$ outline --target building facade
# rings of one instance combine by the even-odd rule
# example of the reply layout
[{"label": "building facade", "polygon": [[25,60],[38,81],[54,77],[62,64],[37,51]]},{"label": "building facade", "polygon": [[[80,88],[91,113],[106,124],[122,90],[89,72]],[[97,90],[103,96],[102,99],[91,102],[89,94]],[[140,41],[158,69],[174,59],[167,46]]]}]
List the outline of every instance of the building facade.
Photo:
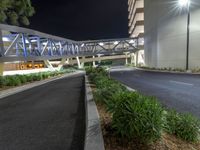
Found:
[{"label": "building facade", "polygon": [[[187,46],[187,7],[180,7],[178,0],[166,0],[168,1],[160,0],[144,0],[144,34],[145,34],[144,38],[145,60],[145,64],[150,67],[165,68],[179,68],[186,69],[186,60],[187,54],[186,56]],[[190,33],[189,40],[190,38],[189,47],[189,69],[200,68],[200,4],[199,0],[190,0],[191,21],[190,26]]]},{"label": "building facade", "polygon": [[[137,37],[142,39],[143,41],[144,31],[144,0],[128,0],[128,5],[129,17],[128,15],[129,23],[129,33],[130,37]],[[137,60],[135,65],[144,65],[144,50],[141,50],[136,53],[137,57],[136,55]]]}]

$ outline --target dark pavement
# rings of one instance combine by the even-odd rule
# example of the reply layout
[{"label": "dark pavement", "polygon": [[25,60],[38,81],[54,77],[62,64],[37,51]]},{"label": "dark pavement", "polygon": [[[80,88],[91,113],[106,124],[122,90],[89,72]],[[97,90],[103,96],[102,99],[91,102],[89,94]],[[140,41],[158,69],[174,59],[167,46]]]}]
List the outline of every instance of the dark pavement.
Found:
[{"label": "dark pavement", "polygon": [[157,97],[162,104],[167,107],[175,109],[180,112],[189,112],[195,115],[200,118],[200,75],[178,74],[164,73],[152,72],[137,70],[133,70],[135,71],[122,71],[112,72],[111,75],[114,78],[120,81],[128,86],[133,88],[142,93],[146,95],[151,95]]},{"label": "dark pavement", "polygon": [[77,77],[71,77],[57,80],[25,91],[2,99],[0,99],[0,150],[83,150],[84,142],[85,131],[85,127],[84,90],[84,76],[82,75]]}]

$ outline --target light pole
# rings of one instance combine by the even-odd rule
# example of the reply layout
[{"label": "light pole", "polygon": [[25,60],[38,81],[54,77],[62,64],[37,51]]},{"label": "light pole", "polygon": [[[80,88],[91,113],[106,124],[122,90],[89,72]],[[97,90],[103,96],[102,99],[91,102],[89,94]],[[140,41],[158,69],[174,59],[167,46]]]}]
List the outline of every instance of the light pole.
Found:
[{"label": "light pole", "polygon": [[187,9],[187,40],[186,55],[186,70],[190,69],[189,68],[189,46],[190,42],[189,44],[190,40],[190,0],[179,0],[179,5],[182,7],[186,7]]}]

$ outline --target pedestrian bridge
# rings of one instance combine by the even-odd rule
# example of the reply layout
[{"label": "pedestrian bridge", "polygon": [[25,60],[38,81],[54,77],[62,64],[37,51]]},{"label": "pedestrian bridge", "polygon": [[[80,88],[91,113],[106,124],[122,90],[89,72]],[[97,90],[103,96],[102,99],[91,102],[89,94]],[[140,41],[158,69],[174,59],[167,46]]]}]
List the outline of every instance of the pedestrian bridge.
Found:
[{"label": "pedestrian bridge", "polygon": [[86,58],[91,55],[92,57],[99,56],[116,56],[129,53],[134,53],[144,48],[143,47],[144,42],[143,38],[132,38],[110,39],[97,40],[81,41],[76,41],[64,38],[43,33],[30,29],[13,26],[8,25],[0,24],[0,63],[8,62],[21,61],[44,61],[46,65],[51,67],[49,61],[56,60],[61,60],[61,62],[65,62],[66,59],[71,58],[77,58],[77,63],[80,56]]}]

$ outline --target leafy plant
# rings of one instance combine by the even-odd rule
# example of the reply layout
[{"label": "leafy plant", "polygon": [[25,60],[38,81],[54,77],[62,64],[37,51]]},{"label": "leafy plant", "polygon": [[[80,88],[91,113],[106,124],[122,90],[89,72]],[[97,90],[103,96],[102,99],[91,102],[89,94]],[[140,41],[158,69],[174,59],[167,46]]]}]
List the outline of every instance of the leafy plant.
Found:
[{"label": "leafy plant", "polygon": [[115,96],[115,107],[113,111],[113,126],[116,130],[119,135],[126,138],[130,139],[134,138],[138,139],[142,142],[147,143],[152,142],[160,138],[161,134],[162,126],[162,120],[163,110],[159,103],[153,98],[151,97],[142,96],[141,94],[134,92],[122,92]]},{"label": "leafy plant", "polygon": [[5,79],[5,85],[8,86],[17,86],[21,84],[21,83],[20,79],[16,76],[6,76]]},{"label": "leafy plant", "polygon": [[165,116],[166,116],[166,121],[165,130],[170,133],[173,134],[174,134],[183,139],[187,141],[189,141],[194,142],[199,140],[200,132],[200,123],[198,119],[190,114],[180,114],[175,111],[168,111]]}]

